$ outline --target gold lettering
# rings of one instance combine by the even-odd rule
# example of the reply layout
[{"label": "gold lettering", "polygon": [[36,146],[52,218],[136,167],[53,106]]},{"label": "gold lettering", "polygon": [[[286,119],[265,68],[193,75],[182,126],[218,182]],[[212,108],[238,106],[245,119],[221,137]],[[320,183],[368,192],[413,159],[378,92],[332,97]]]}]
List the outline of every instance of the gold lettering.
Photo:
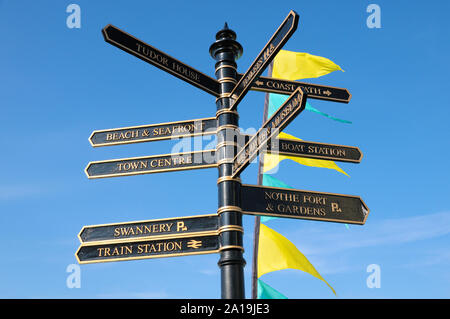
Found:
[{"label": "gold lettering", "polygon": [[321,197],[313,195],[304,195],[303,198],[303,200],[305,203],[308,202],[313,204],[326,205],[326,197]]},{"label": "gold lettering", "polygon": [[340,209],[338,203],[331,203],[332,212],[336,212],[338,213],[342,212],[342,211],[341,207]]},{"label": "gold lettering", "polygon": [[183,221],[179,221],[181,222],[177,222],[177,232],[182,231],[186,231],[188,229],[185,225]]},{"label": "gold lettering", "polygon": [[98,253],[98,257],[102,257],[102,250],[104,250],[104,248],[97,248]]},{"label": "gold lettering", "polygon": [[119,255],[119,252],[117,247],[116,246],[113,250],[112,255],[111,253],[112,256]]}]

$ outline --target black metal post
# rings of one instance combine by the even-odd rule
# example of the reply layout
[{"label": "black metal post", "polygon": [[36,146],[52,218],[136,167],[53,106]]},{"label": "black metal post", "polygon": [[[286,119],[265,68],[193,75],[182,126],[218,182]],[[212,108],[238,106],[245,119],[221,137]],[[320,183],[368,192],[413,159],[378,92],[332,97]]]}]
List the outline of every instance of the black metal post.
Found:
[{"label": "black metal post", "polygon": [[243,257],[243,240],[242,211],[240,207],[240,193],[241,181],[239,177],[231,178],[234,157],[237,153],[239,132],[239,116],[236,110],[230,112],[230,93],[237,82],[237,66],[235,60],[242,56],[243,48],[236,40],[236,33],[228,28],[226,22],[224,28],[216,34],[216,41],[210,46],[210,54],[216,60],[215,69],[216,77],[220,84],[220,95],[216,101],[217,110],[216,114],[217,124],[217,141],[216,152],[218,167],[218,203],[219,227],[221,250],[218,264],[221,270],[221,299],[245,299],[244,278],[244,267],[246,262]]}]

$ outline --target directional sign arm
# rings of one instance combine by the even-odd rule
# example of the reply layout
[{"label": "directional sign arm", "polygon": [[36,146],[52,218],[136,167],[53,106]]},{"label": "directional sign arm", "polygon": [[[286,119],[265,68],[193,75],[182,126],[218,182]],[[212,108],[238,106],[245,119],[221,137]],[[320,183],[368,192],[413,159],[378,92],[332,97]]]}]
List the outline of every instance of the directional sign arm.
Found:
[{"label": "directional sign arm", "polygon": [[180,137],[191,137],[199,135],[207,135],[216,133],[216,117],[193,120],[172,122],[148,125],[136,126],[94,131],[89,138],[91,145],[95,147],[145,142],[169,139]]},{"label": "directional sign arm", "polygon": [[219,237],[217,234],[199,235],[194,234],[186,234],[182,237],[158,239],[137,239],[133,241],[121,241],[99,242],[86,243],[81,245],[75,254],[75,256],[80,264],[115,261],[134,260],[153,258],[171,257],[217,253],[220,248]]},{"label": "directional sign arm", "polygon": [[140,40],[112,25],[107,25],[102,31],[105,41],[137,57],[142,60],[155,66],[191,84],[215,96],[219,96],[219,89],[220,85],[218,81],[187,65],[146,43]]},{"label": "directional sign arm", "polygon": [[238,153],[235,157],[233,163],[233,178],[240,174],[267,144],[270,143],[271,139],[276,137],[294,118],[304,110],[306,102],[306,94],[298,87],[284,103],[263,125]]},{"label": "directional sign arm", "polygon": [[308,191],[285,188],[271,187],[252,185],[241,185],[241,193],[242,209],[244,214],[274,216],[279,217],[303,219],[343,223],[364,224],[369,214],[369,209],[360,197],[347,195]]},{"label": "directional sign arm", "polygon": [[78,236],[80,243],[114,241],[130,241],[145,238],[175,238],[178,236],[185,236],[186,233],[195,233],[196,236],[214,233],[217,234],[218,227],[219,223],[217,214],[211,214],[209,215],[201,215],[140,221],[121,223],[115,223],[99,225],[84,226]]},{"label": "directional sign arm", "polygon": [[156,173],[185,170],[208,168],[216,167],[215,150],[201,151],[169,154],[119,159],[91,162],[87,166],[85,170],[86,175],[91,179],[98,178],[125,176]]},{"label": "directional sign arm", "polygon": [[269,153],[290,156],[306,157],[310,158],[356,163],[360,163],[363,155],[359,148],[350,146],[329,144],[281,138],[272,139],[272,143],[268,144],[267,152]]},{"label": "directional sign arm", "polygon": [[235,110],[240,101],[241,101],[251,87],[252,84],[271,62],[275,56],[289,39],[297,28],[299,17],[295,11],[291,11],[263,49],[250,66],[247,71],[238,82],[230,94],[233,101],[233,103],[230,108],[231,110]]},{"label": "directional sign arm", "polygon": [[[302,82],[293,81],[261,76],[251,85],[251,90],[275,93],[289,95],[296,89],[300,87],[308,94],[308,98],[345,103],[349,103],[351,96],[350,92],[347,89],[343,88],[313,84]],[[237,74],[238,79],[242,78],[243,74]]]}]

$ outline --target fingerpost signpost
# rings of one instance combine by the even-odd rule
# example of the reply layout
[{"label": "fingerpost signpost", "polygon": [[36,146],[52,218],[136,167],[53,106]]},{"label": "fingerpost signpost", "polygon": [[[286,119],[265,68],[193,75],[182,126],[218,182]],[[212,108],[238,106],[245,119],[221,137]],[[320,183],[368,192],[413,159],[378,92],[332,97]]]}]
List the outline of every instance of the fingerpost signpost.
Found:
[{"label": "fingerpost signpost", "polygon": [[[244,261],[242,214],[275,216],[287,218],[358,224],[364,224],[370,211],[360,197],[347,195],[242,184],[240,175],[254,158],[261,154],[267,153],[359,163],[363,155],[357,147],[319,143],[279,138],[278,134],[304,110],[307,98],[346,103],[350,102],[351,94],[345,89],[260,76],[298,27],[299,15],[292,10],[278,28],[244,74],[238,74],[236,61],[243,54],[243,48],[236,40],[236,33],[226,25],[216,35],[216,40],[210,47],[209,52],[216,62],[214,79],[112,25],[107,25],[102,31],[105,41],[130,54],[216,97],[216,117],[93,131],[88,140],[93,147],[98,147],[147,142],[204,135],[216,135],[217,144],[215,149],[172,154],[155,155],[90,162],[84,170],[89,179],[114,177],[208,168],[217,168],[218,206],[215,213],[181,217],[88,226],[83,227],[78,236],[81,244],[75,255],[80,264],[218,253],[220,257],[218,263],[221,274],[221,298],[226,299],[245,299],[244,280]],[[290,97],[261,127],[254,136],[242,136],[239,131],[239,116],[237,108],[249,90],[286,94]]]}]

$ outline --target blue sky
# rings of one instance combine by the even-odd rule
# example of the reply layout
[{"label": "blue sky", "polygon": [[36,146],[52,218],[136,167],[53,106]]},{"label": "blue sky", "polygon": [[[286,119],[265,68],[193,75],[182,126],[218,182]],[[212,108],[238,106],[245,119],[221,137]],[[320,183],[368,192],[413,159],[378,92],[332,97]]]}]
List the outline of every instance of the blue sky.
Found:
[{"label": "blue sky", "polygon": [[[215,116],[215,99],[206,93],[104,42],[100,29],[110,23],[208,75],[214,76],[214,61],[207,50],[226,20],[245,50],[238,64],[239,73],[245,71],[290,10],[295,10],[300,16],[298,29],[283,49],[325,56],[338,64],[346,71],[302,81],[348,88],[353,97],[349,104],[310,100],[310,104],[321,111],[354,123],[342,124],[305,110],[284,131],[308,141],[356,146],[365,154],[360,164],[338,163],[351,177],[332,170],[307,167],[288,161],[282,162],[275,177],[295,188],[361,196],[371,210],[365,226],[345,226],[341,224],[283,219],[269,221],[267,225],[291,240],[338,293],[338,298],[450,298],[450,236],[448,119],[450,115],[446,93],[449,85],[449,26],[446,18],[450,5],[447,1],[230,1],[229,7],[210,1],[168,1],[161,3],[142,1],[22,1],[2,0],[0,4],[0,32],[2,47],[0,51],[0,225],[0,298],[220,298],[219,254],[210,255],[81,265],[81,288],[66,287],[67,266],[76,263],[74,254],[79,245],[77,234],[84,225],[88,225],[214,213],[217,208],[216,169],[210,169],[95,180],[88,180],[83,171],[89,161],[170,153],[175,141],[164,141],[92,149],[87,139],[94,130],[193,119]],[[265,275],[261,279],[290,298],[336,298],[324,283],[305,273],[295,270],[283,270]],[[264,93],[251,91],[239,105],[240,125],[244,129],[261,127]],[[254,216],[244,216],[246,295],[251,296],[250,281]],[[71,2],[81,6],[81,29],[68,29],[66,8]],[[366,8],[372,2],[381,7],[381,29],[368,29]],[[381,270],[381,288],[367,288],[367,266],[378,264]],[[257,164],[252,164],[240,175],[245,184],[256,184]],[[208,145],[212,141],[205,137],[203,144]]]}]

